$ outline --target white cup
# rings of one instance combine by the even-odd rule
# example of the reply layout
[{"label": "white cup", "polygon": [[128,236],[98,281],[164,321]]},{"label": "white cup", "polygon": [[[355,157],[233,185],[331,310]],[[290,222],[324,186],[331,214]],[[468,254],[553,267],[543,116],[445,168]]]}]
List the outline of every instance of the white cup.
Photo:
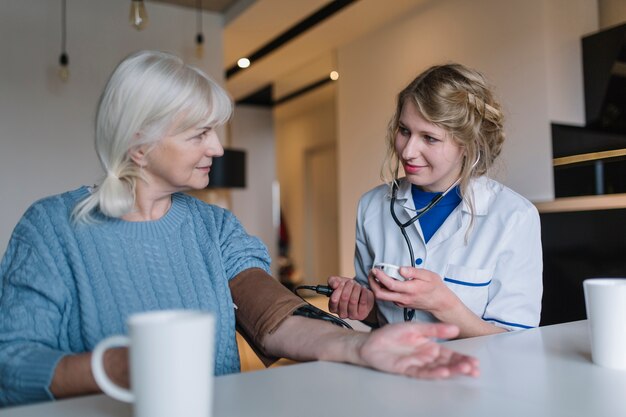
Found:
[{"label": "white cup", "polygon": [[384,263],[375,263],[374,268],[382,270],[386,274],[390,277],[395,279],[399,281],[405,281],[405,278],[400,275],[399,271],[400,267],[395,265]]},{"label": "white cup", "polygon": [[[212,413],[213,385],[213,376],[215,319],[211,313],[188,310],[165,310],[134,314],[128,320],[129,336],[113,336],[103,340],[94,349],[91,362],[94,376],[97,383],[106,394],[121,401],[134,403],[134,417],[170,417],[174,416],[197,417],[210,417]],[[104,371],[103,356],[107,348],[129,346],[130,383],[132,391],[113,384]]]},{"label": "white cup", "polygon": [[626,279],[620,278],[594,278],[583,281],[587,316],[591,341],[592,358],[593,362],[603,367],[626,370]]}]

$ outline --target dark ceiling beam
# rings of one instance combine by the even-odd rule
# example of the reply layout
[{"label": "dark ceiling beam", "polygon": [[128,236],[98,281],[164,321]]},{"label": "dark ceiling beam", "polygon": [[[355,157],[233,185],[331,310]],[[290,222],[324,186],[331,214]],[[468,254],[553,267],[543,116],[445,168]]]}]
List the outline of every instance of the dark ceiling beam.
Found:
[{"label": "dark ceiling beam", "polygon": [[[357,1],[358,0],[334,0],[316,11],[291,27],[246,57],[249,59],[252,66],[257,61],[284,45],[298,36],[304,33],[341,10],[345,7]],[[243,69],[235,64],[226,70],[226,79],[230,78]]]}]

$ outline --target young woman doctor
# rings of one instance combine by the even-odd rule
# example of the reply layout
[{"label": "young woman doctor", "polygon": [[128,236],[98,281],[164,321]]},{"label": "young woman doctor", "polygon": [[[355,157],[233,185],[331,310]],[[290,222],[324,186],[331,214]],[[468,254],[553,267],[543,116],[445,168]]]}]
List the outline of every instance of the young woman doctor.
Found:
[{"label": "young woman doctor", "polygon": [[[529,201],[486,175],[500,153],[504,139],[502,111],[481,73],[458,64],[430,67],[409,84],[398,96],[396,113],[389,124],[387,138],[388,151],[383,172],[388,171],[392,179],[365,194],[359,202],[356,228],[355,279],[333,276],[328,279],[333,291],[328,308],[343,318],[351,318],[379,325],[404,321],[438,321],[455,324],[460,328],[460,338],[534,327],[539,324],[542,292],[542,258],[539,217],[536,209]],[[373,266],[378,263],[398,265],[402,281],[393,278]],[[397,178],[401,164],[406,177]]]}]

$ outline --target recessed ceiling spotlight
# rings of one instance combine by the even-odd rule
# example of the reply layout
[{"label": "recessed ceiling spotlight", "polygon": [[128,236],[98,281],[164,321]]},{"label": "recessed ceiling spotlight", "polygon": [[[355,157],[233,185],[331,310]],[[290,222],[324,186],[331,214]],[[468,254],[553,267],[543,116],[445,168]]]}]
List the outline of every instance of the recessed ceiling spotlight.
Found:
[{"label": "recessed ceiling spotlight", "polygon": [[240,58],[237,62],[238,67],[243,68],[248,68],[250,65],[250,60],[247,58]]},{"label": "recessed ceiling spotlight", "polygon": [[331,71],[329,76],[331,80],[335,81],[339,79],[339,73],[336,71]]}]

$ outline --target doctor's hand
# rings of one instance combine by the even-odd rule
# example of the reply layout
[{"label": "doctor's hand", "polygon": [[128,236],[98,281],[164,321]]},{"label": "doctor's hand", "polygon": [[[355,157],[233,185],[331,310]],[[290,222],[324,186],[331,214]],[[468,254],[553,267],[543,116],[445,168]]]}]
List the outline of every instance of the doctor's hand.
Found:
[{"label": "doctor's hand", "polygon": [[369,283],[376,300],[390,301],[403,308],[419,309],[430,312],[441,321],[445,321],[448,312],[458,307],[462,302],[445,284],[439,275],[429,270],[407,267],[401,267],[399,271],[406,281],[399,281],[392,278],[379,269],[372,269],[368,277]]},{"label": "doctor's hand", "polygon": [[328,284],[333,290],[329,300],[329,311],[338,314],[340,318],[347,318],[355,320],[362,320],[366,319],[372,310],[375,302],[373,292],[359,284],[356,279],[336,276],[331,276],[328,280]]},{"label": "doctor's hand", "polygon": [[459,299],[455,293],[446,286],[441,277],[432,271],[410,267],[400,267],[399,274],[404,277],[407,281],[399,281],[392,278],[379,269],[373,269],[368,276],[370,287],[376,299],[395,303],[399,307],[428,311],[436,318],[442,322],[456,325],[460,330],[458,337],[463,338],[504,332],[504,329],[485,321],[473,312]]},{"label": "doctor's hand", "polygon": [[456,326],[446,324],[406,323],[400,323],[387,325],[371,332],[365,342],[360,349],[360,356],[363,365],[383,371],[405,375],[417,378],[446,378],[457,375],[466,375],[475,377],[479,375],[479,363],[477,359],[466,355],[455,352],[434,341],[433,338],[444,339],[457,337],[460,329]]}]

